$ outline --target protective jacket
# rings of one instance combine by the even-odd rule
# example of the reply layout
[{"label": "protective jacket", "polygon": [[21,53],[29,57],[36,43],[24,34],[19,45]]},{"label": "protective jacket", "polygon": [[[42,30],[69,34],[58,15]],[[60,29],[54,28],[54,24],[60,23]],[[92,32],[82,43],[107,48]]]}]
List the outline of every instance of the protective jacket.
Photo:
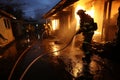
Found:
[{"label": "protective jacket", "polygon": [[92,19],[88,14],[84,14],[80,19],[80,29],[82,32],[86,32],[93,31],[97,29],[97,25],[98,24],[94,23],[93,17]]}]

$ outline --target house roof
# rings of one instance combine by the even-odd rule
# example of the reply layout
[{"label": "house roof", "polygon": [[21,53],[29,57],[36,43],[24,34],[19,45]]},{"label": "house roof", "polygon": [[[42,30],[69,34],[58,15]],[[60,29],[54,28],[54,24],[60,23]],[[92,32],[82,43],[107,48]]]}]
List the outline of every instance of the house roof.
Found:
[{"label": "house roof", "polygon": [[54,7],[43,16],[45,18],[47,18],[56,13],[60,11],[70,5],[79,0],[61,0],[61,1],[57,3]]},{"label": "house roof", "polygon": [[0,10],[0,14],[1,14],[10,18],[15,19],[17,18],[11,14],[8,13],[1,9]]}]

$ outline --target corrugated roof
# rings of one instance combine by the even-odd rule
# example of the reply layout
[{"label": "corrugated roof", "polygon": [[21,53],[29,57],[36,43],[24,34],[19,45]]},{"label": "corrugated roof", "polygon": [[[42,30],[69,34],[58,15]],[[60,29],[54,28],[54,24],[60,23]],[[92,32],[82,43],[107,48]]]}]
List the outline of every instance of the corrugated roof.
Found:
[{"label": "corrugated roof", "polygon": [[60,11],[70,5],[79,0],[60,0],[62,1],[58,2],[58,4],[57,4],[49,11],[42,17],[47,18],[56,13],[59,11]]}]

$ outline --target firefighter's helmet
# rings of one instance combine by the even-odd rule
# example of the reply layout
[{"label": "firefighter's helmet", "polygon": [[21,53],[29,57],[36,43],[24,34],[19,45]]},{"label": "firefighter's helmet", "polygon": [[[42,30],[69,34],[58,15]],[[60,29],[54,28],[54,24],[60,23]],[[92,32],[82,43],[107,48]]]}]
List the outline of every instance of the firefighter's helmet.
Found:
[{"label": "firefighter's helmet", "polygon": [[78,10],[77,14],[79,15],[85,13],[86,11],[81,9],[79,10]]}]

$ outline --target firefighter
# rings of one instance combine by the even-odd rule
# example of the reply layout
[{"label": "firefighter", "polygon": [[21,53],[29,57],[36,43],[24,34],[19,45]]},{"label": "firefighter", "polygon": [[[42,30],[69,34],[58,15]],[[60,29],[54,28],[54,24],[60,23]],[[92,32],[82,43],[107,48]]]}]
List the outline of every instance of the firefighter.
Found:
[{"label": "firefighter", "polygon": [[77,15],[79,15],[80,19],[80,28],[78,32],[76,33],[78,34],[82,32],[83,37],[84,35],[84,40],[82,46],[82,48],[85,53],[85,58],[88,64],[90,62],[90,58],[91,54],[89,50],[91,48],[91,44],[92,38],[94,34],[94,32],[97,28],[97,24],[95,23],[93,18],[84,12],[86,12],[86,11],[81,9],[79,11],[78,9]]},{"label": "firefighter", "polygon": [[79,15],[80,19],[80,28],[76,34],[80,34],[82,32],[83,37],[84,35],[84,40],[82,46],[82,48],[85,53],[85,57],[83,58],[82,59],[85,64],[84,65],[83,72],[84,76],[87,76],[83,78],[85,78],[85,80],[93,80],[93,76],[94,75],[90,74],[89,70],[90,72],[89,67],[89,65],[91,61],[90,57],[91,59],[91,51],[90,53],[91,46],[92,38],[94,34],[94,31],[97,30],[97,23],[95,23],[93,18],[89,15],[85,13],[87,11],[80,9],[79,11],[78,9],[77,15]]}]

